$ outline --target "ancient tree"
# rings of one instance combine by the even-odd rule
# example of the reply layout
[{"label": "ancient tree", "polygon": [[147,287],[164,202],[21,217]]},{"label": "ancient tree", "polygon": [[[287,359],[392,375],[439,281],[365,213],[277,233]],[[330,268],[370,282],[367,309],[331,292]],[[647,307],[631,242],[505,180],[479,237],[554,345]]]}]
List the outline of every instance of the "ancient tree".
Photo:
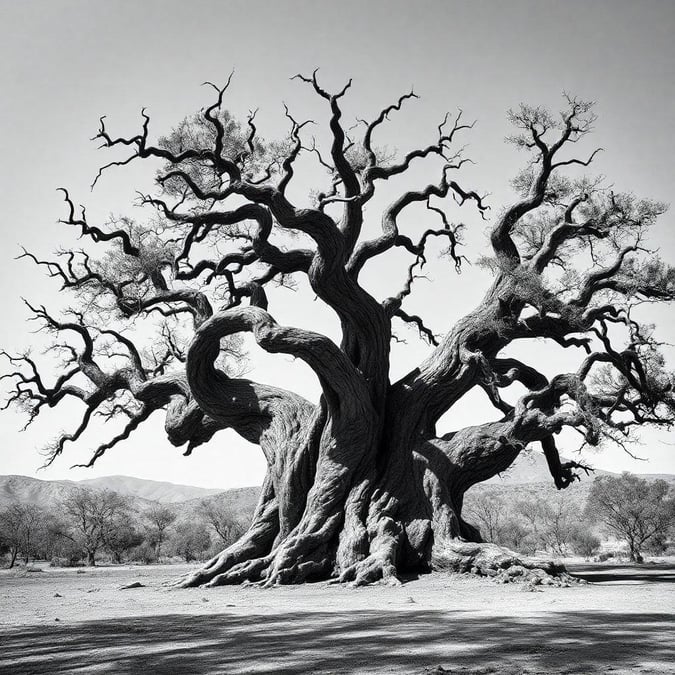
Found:
[{"label": "ancient tree", "polygon": [[[93,224],[65,190],[66,225],[78,230],[86,244],[83,250],[66,250],[50,261],[23,253],[73,294],[73,306],[64,314],[27,302],[34,319],[55,335],[66,364],[53,380],[31,355],[9,355],[10,402],[23,406],[31,419],[67,398],[80,400],[83,416],[77,428],[56,438],[47,453],[50,462],[83,434],[95,412],[122,421],[121,431],[94,451],[90,464],[128,437],[156,411],[164,411],[168,441],[189,453],[227,427],[262,449],[268,469],[253,522],[243,536],[182,583],[192,585],[259,581],[270,584],[327,578],[364,583],[395,579],[400,573],[425,571],[463,542],[480,542],[480,532],[462,518],[463,495],[471,486],[506,469],[528,444],[541,445],[557,488],[566,488],[582,466],[560,460],[555,435],[569,427],[591,446],[608,437],[621,443],[641,424],[669,425],[673,418],[672,380],[650,329],[636,319],[636,304],[673,300],[675,273],[644,245],[645,232],[666,209],[662,204],[618,192],[584,173],[596,154],[575,154],[594,122],[591,105],[567,96],[561,116],[524,105],[509,114],[516,133],[510,140],[528,154],[527,165],[514,182],[518,197],[498,215],[461,176],[465,162],[459,143],[471,126],[448,114],[425,147],[395,153],[382,151],[375,139],[390,118],[418,97],[408,92],[371,119],[347,125],[342,118],[350,84],[335,93],[324,88],[315,75],[296,77],[325,103],[327,122],[322,140],[312,140],[310,121],[300,121],[286,108],[289,136],[276,142],[262,139],[253,113],[240,124],[223,106],[227,87],[215,89],[213,103],[154,142],[145,110],[136,135],[116,136],[102,117],[95,141],[121,154],[101,168],[95,181],[133,162],[155,162],[156,190],[138,198],[148,215],[146,223],[124,218]],[[480,304],[439,337],[405,305],[434,240],[443,241],[451,266],[462,267],[461,231],[450,210],[461,208],[489,222],[491,251],[483,260],[494,276]],[[302,359],[315,373],[322,391],[319,401],[245,378],[237,370],[242,333],[249,333],[263,350]],[[275,321],[274,301],[281,288],[302,276],[340,322],[341,340]],[[579,355],[577,369],[550,377],[507,353],[511,342],[541,339]],[[439,436],[436,422],[474,387],[483,388],[500,419]],[[410,322],[429,343],[428,357],[398,381],[390,381],[390,348],[397,322]],[[395,250],[410,256],[401,287],[377,298],[364,285],[361,271]],[[318,186],[300,202],[291,194],[304,166]],[[431,183],[413,186],[410,176],[427,163]],[[376,197],[389,194],[407,178],[407,185],[382,209]],[[462,289],[439,293],[438,312]],[[517,401],[504,392],[514,382],[524,387]],[[402,227],[413,215],[419,225]],[[377,216],[377,232],[367,225]]]}]

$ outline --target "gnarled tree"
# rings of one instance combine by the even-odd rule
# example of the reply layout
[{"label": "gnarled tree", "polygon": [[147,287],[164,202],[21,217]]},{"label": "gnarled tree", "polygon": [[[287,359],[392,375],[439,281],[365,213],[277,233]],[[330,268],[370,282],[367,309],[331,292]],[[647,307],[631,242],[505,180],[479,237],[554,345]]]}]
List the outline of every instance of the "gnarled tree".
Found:
[{"label": "gnarled tree", "polygon": [[[567,427],[594,446],[605,436],[621,442],[637,425],[669,425],[673,419],[673,381],[649,329],[635,320],[634,304],[673,300],[675,271],[643,248],[644,233],[665,210],[662,204],[614,192],[595,179],[564,176],[589,166],[596,152],[580,159],[571,153],[593,125],[591,104],[567,97],[560,118],[528,105],[509,114],[517,132],[511,140],[529,154],[528,164],[515,182],[518,199],[491,222],[489,266],[494,278],[479,305],[437,339],[423,318],[404,310],[432,238],[443,238],[455,268],[461,268],[460,226],[451,223],[448,208],[468,207],[489,220],[485,200],[459,177],[465,161],[456,140],[472,126],[446,115],[432,144],[403,154],[384,154],[374,140],[383,124],[417,95],[406,93],[372,119],[347,129],[342,112],[350,84],[334,94],[321,87],[315,74],[297,78],[326,103],[328,148],[307,139],[307,128],[286,110],[291,133],[279,143],[260,139],[253,114],[241,125],[222,106],[227,87],[216,88],[213,104],[153,144],[146,112],[137,135],[115,137],[102,117],[96,141],[127,153],[98,172],[144,160],[158,163],[155,194],[139,197],[152,215],[144,225],[128,219],[93,225],[64,190],[68,224],[89,243],[84,251],[67,250],[51,261],[24,253],[75,294],[74,308],[60,318],[41,306],[27,305],[36,319],[57,336],[68,363],[51,385],[31,355],[8,356],[14,367],[4,376],[14,383],[9,400],[28,409],[29,420],[68,397],[82,401],[82,423],[49,446],[50,463],[83,434],[94,412],[126,421],[120,433],[96,449],[89,464],[126,438],[156,410],[165,410],[168,440],[188,453],[223,429],[231,429],[263,450],[268,471],[250,530],[183,583],[191,585],[260,581],[271,584],[330,577],[359,584],[396,578],[400,573],[430,570],[433,558],[481,540],[479,531],[461,518],[463,494],[473,485],[505,470],[528,444],[541,444],[557,488],[569,486],[581,465],[560,460],[554,437]],[[315,373],[323,393],[315,403],[292,392],[247,379],[235,371],[242,333],[250,333],[262,349],[302,359]],[[291,283],[296,276],[305,276],[315,296],[335,313],[342,329],[339,343],[311,330],[279,325],[274,318],[275,285]],[[577,370],[549,377],[504,352],[513,341],[543,338],[582,354]],[[411,322],[431,345],[428,358],[396,382],[389,381],[393,322]],[[426,161],[437,174],[433,182],[401,192],[381,213],[381,231],[367,237],[363,212],[384,184]],[[397,247],[411,256],[405,285],[389,297],[376,297],[361,283],[362,270]],[[438,436],[437,421],[476,386],[484,390],[502,418]],[[302,206],[293,202],[288,193],[302,159],[328,179]],[[422,221],[415,231],[403,232],[401,215],[407,211]],[[152,349],[143,349],[134,337],[148,334],[147,325],[156,332]],[[517,381],[526,393],[512,402],[504,390]]]}]

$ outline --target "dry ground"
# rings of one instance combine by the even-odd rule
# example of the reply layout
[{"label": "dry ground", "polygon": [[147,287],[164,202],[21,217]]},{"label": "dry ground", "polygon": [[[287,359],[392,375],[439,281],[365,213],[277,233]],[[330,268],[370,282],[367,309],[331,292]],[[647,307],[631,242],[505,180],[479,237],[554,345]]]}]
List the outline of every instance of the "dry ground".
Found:
[{"label": "dry ground", "polygon": [[[350,588],[320,584],[264,590],[257,587],[171,590],[161,583],[187,570],[188,566],[116,567],[77,570],[45,568],[43,572],[0,571],[0,672],[5,673],[333,673],[674,673],[673,612],[675,601],[675,560],[636,567],[609,565],[578,565],[571,568],[595,581],[589,585],[528,591],[521,585],[499,585],[488,580],[456,575],[432,574],[397,587]],[[120,590],[121,585],[139,581],[143,588]]]}]

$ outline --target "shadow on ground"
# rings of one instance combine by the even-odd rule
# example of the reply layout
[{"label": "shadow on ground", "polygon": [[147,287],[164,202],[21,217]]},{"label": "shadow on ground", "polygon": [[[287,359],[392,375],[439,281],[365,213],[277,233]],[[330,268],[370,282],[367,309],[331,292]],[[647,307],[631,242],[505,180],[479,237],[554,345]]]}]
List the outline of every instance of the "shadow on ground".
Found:
[{"label": "shadow on ground", "polygon": [[[194,615],[171,614],[80,623],[14,628],[1,632],[0,672],[25,673],[76,672],[149,673],[359,673],[382,672],[422,673],[439,665],[452,672],[511,673],[534,672],[590,673],[643,667],[645,662],[668,664],[675,655],[669,641],[673,626],[671,615],[604,612],[551,612],[522,617],[488,617],[472,612],[410,609],[406,611],[300,612],[279,613],[273,616],[229,613]],[[661,672],[658,667],[640,672]]]},{"label": "shadow on ground", "polygon": [[569,565],[567,570],[575,576],[594,583],[630,582],[635,583],[652,583],[675,582],[675,565],[659,562],[628,565],[624,564],[610,564],[604,563],[600,565],[592,563]]}]

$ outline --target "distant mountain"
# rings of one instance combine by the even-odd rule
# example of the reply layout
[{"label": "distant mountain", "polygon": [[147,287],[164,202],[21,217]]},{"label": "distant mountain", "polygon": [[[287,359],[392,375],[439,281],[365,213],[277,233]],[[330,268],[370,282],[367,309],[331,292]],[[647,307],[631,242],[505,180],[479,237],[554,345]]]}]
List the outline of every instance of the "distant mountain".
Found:
[{"label": "distant mountain", "polygon": [[49,507],[68,495],[77,484],[71,481],[46,481],[20,475],[0,476],[0,507],[14,502]]},{"label": "distant mountain", "polygon": [[136,497],[153,501],[158,501],[164,503],[176,503],[194,499],[202,498],[222,493],[224,489],[211,489],[156,481],[127,476],[105,476],[105,477],[76,481],[75,485],[96,489],[109,489],[126,496]]},{"label": "distant mountain", "polygon": [[641,478],[649,480],[663,480],[669,483],[675,484],[675,474],[638,474]]},{"label": "distant mountain", "polygon": [[[502,486],[507,487],[519,485],[546,483],[553,483],[545,457],[541,452],[531,451],[520,455],[511,467],[501,474],[495,476],[484,483],[486,485]],[[581,470],[582,481],[586,480],[591,482],[595,476],[610,475],[619,475],[615,473],[597,469],[588,476]],[[570,461],[566,458],[561,458],[562,462]]]},{"label": "distant mountain", "polygon": [[208,497],[195,499],[184,502],[182,506],[186,508],[196,508],[203,500],[215,501],[224,506],[234,518],[243,522],[247,522],[251,519],[259,498],[261,487],[246,487],[230,489]]},{"label": "distant mountain", "polygon": [[47,481],[19,475],[0,476],[0,507],[14,502],[35,504],[47,508],[52,508],[75,488],[83,487],[95,490],[111,489],[126,496],[132,501],[132,506],[141,510],[148,508],[152,503],[157,502],[194,508],[201,499],[221,499],[231,508],[232,512],[244,517],[253,511],[260,491],[260,487],[241,488],[226,490],[210,489],[148,480],[125,476],[114,476],[78,481]]},{"label": "distant mountain", "polygon": [[[487,486],[500,486],[506,488],[517,486],[541,484],[553,484],[553,480],[550,474],[545,457],[541,452],[530,451],[521,454],[509,469],[481,484]],[[575,486],[588,484],[592,483],[594,478],[598,476],[619,476],[620,472],[612,472],[596,469],[587,475],[581,470],[577,470],[581,477],[580,481],[575,481]],[[654,480],[660,479],[675,484],[675,474],[640,474],[641,479]],[[570,461],[569,458],[561,457],[562,462]]]},{"label": "distant mountain", "polygon": [[[223,490],[181,485],[126,476],[112,476],[76,481],[47,481],[19,475],[0,476],[0,507],[13,502],[32,503],[49,508],[57,503],[76,487],[85,487],[98,490],[107,489],[113,490],[130,498],[134,507],[143,510],[154,502],[181,505],[181,511],[195,508],[202,499],[216,500],[225,504],[234,515],[243,519],[249,518],[255,508],[261,487],[251,487]],[[474,494],[483,491],[503,493],[515,493],[520,490],[538,494],[543,498],[557,492],[542,453],[533,451],[522,455],[508,470],[484,483],[475,486],[470,492]],[[606,471],[598,470],[588,476],[582,475],[582,480],[574,483],[564,492],[584,500],[596,475],[617,475]],[[675,474],[644,474],[643,477],[653,480],[659,478],[675,484]]]}]

